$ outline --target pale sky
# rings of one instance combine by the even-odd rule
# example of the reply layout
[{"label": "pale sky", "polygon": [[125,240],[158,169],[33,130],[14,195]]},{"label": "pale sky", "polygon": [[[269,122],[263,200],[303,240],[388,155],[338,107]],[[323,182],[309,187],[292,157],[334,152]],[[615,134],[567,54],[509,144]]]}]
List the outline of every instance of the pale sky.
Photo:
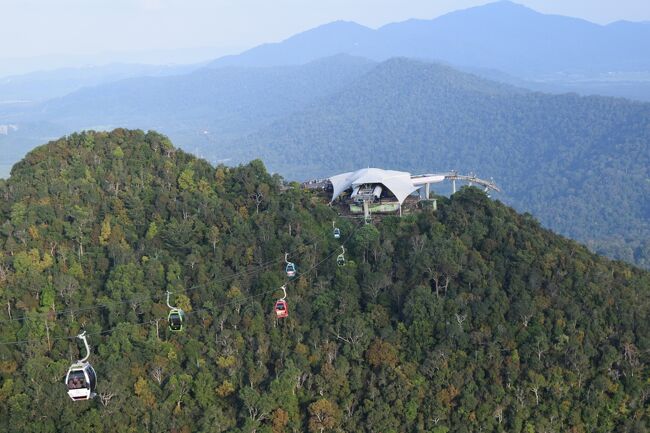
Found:
[{"label": "pale sky", "polygon": [[[123,53],[166,50],[172,62],[184,61],[173,54],[188,48],[205,48],[195,51],[197,56],[205,55],[209,48],[216,52],[237,52],[261,43],[278,41],[298,32],[335,20],[350,20],[374,28],[390,22],[402,21],[411,18],[431,19],[451,11],[488,3],[488,0],[0,0],[0,64],[31,57],[80,57],[97,58],[98,53],[113,53],[105,58],[120,60]],[[650,0],[516,0],[540,12],[572,16],[603,24],[619,20],[650,21]],[[134,61],[128,56],[123,56],[126,61]]]}]

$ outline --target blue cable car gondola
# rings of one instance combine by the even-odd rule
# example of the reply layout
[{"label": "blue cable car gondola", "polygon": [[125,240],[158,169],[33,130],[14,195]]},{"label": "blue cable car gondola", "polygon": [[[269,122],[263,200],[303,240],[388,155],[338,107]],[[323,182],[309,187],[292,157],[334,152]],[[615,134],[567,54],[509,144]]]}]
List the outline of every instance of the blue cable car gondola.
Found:
[{"label": "blue cable car gondola", "polygon": [[285,261],[286,265],[285,270],[287,277],[294,277],[296,273],[296,268],[295,264],[289,261],[288,260],[288,253],[285,253]]}]

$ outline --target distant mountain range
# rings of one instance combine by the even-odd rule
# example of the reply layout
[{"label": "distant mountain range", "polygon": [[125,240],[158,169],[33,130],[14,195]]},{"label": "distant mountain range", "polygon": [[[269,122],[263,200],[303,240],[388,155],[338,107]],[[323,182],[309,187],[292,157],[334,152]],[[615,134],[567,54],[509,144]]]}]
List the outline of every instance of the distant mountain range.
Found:
[{"label": "distant mountain range", "polygon": [[154,78],[144,77],[125,80],[93,88],[83,89],[61,98],[54,99],[40,105],[30,118],[54,121],[71,129],[86,128],[92,125],[102,124],[183,130],[216,130],[220,133],[238,133],[252,131],[266,122],[300,109],[319,98],[333,93],[374,66],[373,62],[347,56],[334,57],[300,66],[284,66],[265,68],[236,68],[202,69],[186,75]]},{"label": "distant mountain range", "polygon": [[376,64],[368,60],[341,55],[303,65],[262,68],[249,68],[229,67],[217,69],[204,68],[188,74],[173,76],[132,78],[78,90],[68,95],[39,103],[0,104],[0,125],[18,124],[19,130],[0,137],[0,177],[8,175],[10,166],[33,147],[68,132],[84,129],[109,129],[120,126],[147,129],[158,129],[175,138],[185,148],[205,154],[219,155],[218,149],[228,149],[232,140],[241,137],[305,107],[337,91],[371,69]]},{"label": "distant mountain range", "polygon": [[127,64],[110,64],[102,66],[78,68],[66,68],[49,71],[41,71],[20,75],[0,77],[0,103],[17,102],[37,102],[66,95],[84,87],[90,87],[135,77],[152,77],[185,74],[199,68],[200,65],[167,66],[163,65]]},{"label": "distant mountain range", "polygon": [[[574,18],[542,14],[518,4],[501,1],[482,6],[456,11],[431,20],[410,20],[372,29],[353,22],[337,21],[295,35],[281,42],[261,45],[237,55],[224,56],[206,64],[213,69],[226,66],[245,67],[266,67],[300,65],[343,53],[380,62],[396,56],[446,63],[488,78],[547,92],[571,92],[617,96],[650,101],[650,23],[617,22],[605,26]],[[185,74],[197,69],[203,65],[165,66],[129,64],[114,64],[95,67],[62,69],[0,78],[0,104],[9,101],[40,101],[61,96],[84,87],[99,85],[128,78]]]},{"label": "distant mountain range", "polygon": [[261,45],[235,56],[222,57],[211,63],[212,67],[229,66],[269,66],[305,63],[318,58],[344,53],[380,61],[395,57],[406,57],[446,62],[455,65],[499,70],[523,78],[537,78],[572,73],[592,75],[603,72],[634,71],[650,71],[650,23],[617,22],[604,26],[579,19],[539,13],[526,7],[505,0],[455,12],[430,20],[411,20],[387,25],[374,30],[352,22],[334,22],[299,34],[279,43]]}]

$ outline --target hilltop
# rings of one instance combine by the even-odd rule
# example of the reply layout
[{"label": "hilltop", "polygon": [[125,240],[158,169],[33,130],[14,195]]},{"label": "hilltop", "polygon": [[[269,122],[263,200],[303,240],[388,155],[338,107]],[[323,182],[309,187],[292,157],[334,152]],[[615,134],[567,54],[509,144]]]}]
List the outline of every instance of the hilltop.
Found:
[{"label": "hilltop", "polygon": [[[11,178],[0,182],[0,356],[0,430],[12,432],[57,431],[231,431],[246,432],[313,431],[455,432],[478,431],[643,431],[648,427],[647,391],[650,297],[650,273],[596,256],[580,245],[544,229],[529,215],[521,215],[472,187],[440,201],[439,211],[425,210],[404,218],[388,217],[372,226],[338,218],[323,199],[306,190],[281,188],[282,178],[269,175],[260,160],[237,167],[212,166],[175,148],[162,134],[120,130],[73,134],[35,149],[13,168]],[[74,337],[83,326],[94,349],[90,359],[98,373],[98,396],[93,402],[70,402],[61,381],[68,365],[79,353]],[[173,291],[175,303],[189,313],[185,332],[174,334],[166,330],[165,290]],[[286,283],[290,317],[276,322],[271,308]],[[298,267],[298,277],[288,282],[283,272],[285,250]],[[347,265],[339,268],[334,259],[344,243]],[[341,240],[331,237],[332,219],[342,228]]]},{"label": "hilltop", "polygon": [[[242,161],[255,157],[264,159],[270,168],[292,178],[315,178],[366,166],[383,166],[419,173],[457,169],[494,177],[504,190],[500,198],[520,210],[532,213],[547,227],[584,242],[608,254],[646,267],[650,266],[650,154],[647,150],[650,139],[650,104],[605,97],[582,97],[575,94],[555,95],[543,94],[493,82],[445,66],[406,59],[394,59],[382,63],[329,98],[280,120],[237,142],[236,149]],[[220,154],[235,157],[235,151],[225,151]]]}]

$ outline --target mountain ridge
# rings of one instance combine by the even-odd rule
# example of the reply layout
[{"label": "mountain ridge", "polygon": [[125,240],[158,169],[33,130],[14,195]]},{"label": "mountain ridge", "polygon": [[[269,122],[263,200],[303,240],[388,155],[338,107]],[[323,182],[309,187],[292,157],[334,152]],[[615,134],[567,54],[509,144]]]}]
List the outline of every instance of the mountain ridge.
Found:
[{"label": "mountain ridge", "polygon": [[[410,20],[385,25],[375,30],[364,27],[362,32],[349,37],[343,32],[337,34],[337,43],[333,45],[314,41],[315,34],[309,30],[278,43],[257,47],[226,59],[218,59],[211,63],[212,67],[239,62],[243,65],[256,66],[305,62],[311,59],[343,52],[380,61],[399,56],[449,62],[455,65],[496,69],[523,77],[537,76],[552,72],[571,70],[593,73],[598,71],[650,69],[650,51],[641,41],[650,38],[650,25],[645,23],[599,25],[585,20],[557,15],[542,14],[524,6],[509,2],[497,2],[449,13],[430,20]],[[315,53],[310,58],[302,44],[311,46]],[[332,29],[326,24],[316,29]],[[632,28],[636,31],[633,35],[626,32]],[[327,32],[329,38],[332,32]]]}]

